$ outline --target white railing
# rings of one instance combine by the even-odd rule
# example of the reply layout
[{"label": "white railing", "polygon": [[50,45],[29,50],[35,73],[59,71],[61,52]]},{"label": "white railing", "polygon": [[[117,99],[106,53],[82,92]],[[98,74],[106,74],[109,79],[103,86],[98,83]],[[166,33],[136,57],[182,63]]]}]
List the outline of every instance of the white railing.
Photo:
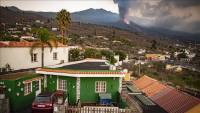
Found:
[{"label": "white railing", "polygon": [[117,107],[106,107],[92,106],[86,106],[82,107],[78,108],[80,107],[70,107],[66,108],[66,113],[132,113],[130,109],[120,109]]}]

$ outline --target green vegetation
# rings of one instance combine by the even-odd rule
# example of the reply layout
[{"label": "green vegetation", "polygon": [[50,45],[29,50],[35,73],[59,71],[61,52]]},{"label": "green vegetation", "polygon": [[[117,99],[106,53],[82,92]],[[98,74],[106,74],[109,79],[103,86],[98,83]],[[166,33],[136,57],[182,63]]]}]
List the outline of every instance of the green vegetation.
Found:
[{"label": "green vegetation", "polygon": [[81,59],[81,50],[79,49],[73,49],[69,51],[69,61],[77,61]]},{"label": "green vegetation", "polygon": [[72,45],[83,44],[83,41],[80,37],[80,35],[73,33],[69,35],[70,41],[70,42]]},{"label": "green vegetation", "polygon": [[[154,63],[143,65],[141,67],[141,73],[142,73],[151,77],[157,79],[161,81],[167,82],[174,86],[179,86],[183,88],[185,87],[194,88],[200,90],[200,74],[199,72],[191,71],[193,70],[184,69],[180,72],[176,72],[173,70],[165,70],[165,63],[161,62],[154,62]],[[138,67],[135,68],[138,69]],[[151,68],[150,66],[151,64]]]},{"label": "green vegetation", "polygon": [[113,52],[110,50],[99,50],[91,48],[89,48],[85,49],[84,51],[82,51],[78,49],[73,49],[69,51],[69,57],[70,61],[75,61],[80,60],[84,58],[94,58],[98,59],[103,57],[107,60],[112,64],[116,63],[117,62],[115,58],[114,59],[114,55],[119,55],[120,59],[120,61],[124,60],[126,58],[126,54],[125,53],[121,51],[117,51]]},{"label": "green vegetation", "polygon": [[84,58],[101,58],[101,54],[98,50],[90,48],[86,48],[88,49],[85,49],[84,56]]},{"label": "green vegetation", "polygon": [[157,41],[156,40],[152,40],[151,45],[151,49],[157,49]]},{"label": "green vegetation", "polygon": [[119,60],[121,61],[125,60],[127,56],[124,52],[120,51],[115,51],[115,55],[119,55]]},{"label": "green vegetation", "polygon": [[67,30],[68,29],[71,22],[70,13],[64,9],[61,10],[61,11],[57,13],[56,19],[59,26],[60,31],[62,36],[62,42],[64,45],[64,40],[65,34]]},{"label": "green vegetation", "polygon": [[181,53],[177,55],[177,57],[180,61],[181,58],[187,58],[187,56],[185,52],[181,52]]},{"label": "green vegetation", "polygon": [[20,38],[16,38],[5,36],[6,37],[2,37],[1,36],[0,41],[20,41]]}]

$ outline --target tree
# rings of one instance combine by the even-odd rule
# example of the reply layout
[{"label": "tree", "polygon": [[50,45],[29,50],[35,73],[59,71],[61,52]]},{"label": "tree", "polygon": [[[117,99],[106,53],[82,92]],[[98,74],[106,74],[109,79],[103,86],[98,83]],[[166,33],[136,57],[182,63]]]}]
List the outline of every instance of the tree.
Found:
[{"label": "tree", "polygon": [[150,43],[152,43],[151,48],[152,49],[157,49],[157,42],[158,41],[154,40]]},{"label": "tree", "polygon": [[115,55],[119,55],[119,60],[121,61],[125,60],[127,55],[123,52],[121,51],[115,51]]},{"label": "tree", "polygon": [[105,57],[107,58],[105,59],[110,59],[111,56],[114,56],[114,53],[108,50],[101,50],[101,55]]},{"label": "tree", "polygon": [[73,49],[69,51],[69,57],[70,61],[75,61],[79,60],[80,56],[80,50],[78,49]]},{"label": "tree", "polygon": [[60,31],[62,36],[62,42],[64,45],[64,36],[66,32],[67,28],[68,29],[71,22],[70,13],[64,9],[61,10],[61,11],[57,13],[56,18],[57,22],[59,26]]},{"label": "tree", "polygon": [[111,64],[114,64],[118,61],[113,57],[115,56],[111,56],[109,59],[109,60]]},{"label": "tree", "polygon": [[50,52],[52,51],[53,47],[53,46],[57,47],[57,42],[56,38],[52,37],[47,29],[43,28],[38,28],[40,29],[35,30],[35,34],[36,34],[38,40],[36,42],[35,41],[31,47],[30,52],[31,56],[33,54],[33,50],[37,48],[41,47],[41,67],[44,67],[44,47],[46,46],[50,47]]},{"label": "tree", "polygon": [[102,56],[106,57],[107,60],[112,64],[116,63],[117,61],[114,57],[114,53],[112,51],[106,50],[102,50],[101,53]]},{"label": "tree", "polygon": [[69,35],[69,38],[71,38],[70,41],[71,42],[74,44],[81,44],[82,42],[81,38],[80,40],[80,35],[73,33]]},{"label": "tree", "polygon": [[181,52],[181,53],[177,55],[177,57],[180,61],[181,58],[187,58],[187,56],[185,52]]},{"label": "tree", "polygon": [[100,58],[101,56],[100,52],[98,50],[90,48],[87,48],[84,53],[84,58]]},{"label": "tree", "polygon": [[97,31],[95,27],[94,32],[94,36],[97,36]]}]

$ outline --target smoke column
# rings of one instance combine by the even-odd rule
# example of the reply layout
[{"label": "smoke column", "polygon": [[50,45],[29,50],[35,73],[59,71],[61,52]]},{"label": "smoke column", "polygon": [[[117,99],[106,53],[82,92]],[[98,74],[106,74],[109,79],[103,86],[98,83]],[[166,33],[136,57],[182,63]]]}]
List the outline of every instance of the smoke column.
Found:
[{"label": "smoke column", "polygon": [[131,0],[113,0],[115,4],[118,4],[119,12],[120,17],[122,21],[128,24],[129,24],[129,21],[127,17],[128,15],[130,4]]}]

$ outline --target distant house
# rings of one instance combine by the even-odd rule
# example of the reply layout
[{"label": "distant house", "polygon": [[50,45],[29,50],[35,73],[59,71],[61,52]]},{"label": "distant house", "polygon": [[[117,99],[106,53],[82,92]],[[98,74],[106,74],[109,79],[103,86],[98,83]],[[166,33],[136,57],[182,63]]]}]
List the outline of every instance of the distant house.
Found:
[{"label": "distant house", "polygon": [[42,21],[38,20],[35,20],[36,23],[40,23]]},{"label": "distant house", "polygon": [[104,38],[104,36],[98,35],[99,36],[95,36],[95,38]]},{"label": "distant house", "polygon": [[12,34],[19,33],[21,33],[21,31],[16,28],[8,28],[8,32]]},{"label": "distant house", "polygon": [[146,53],[146,50],[144,49],[139,49],[138,52],[138,54],[142,54]]},{"label": "distant house", "polygon": [[99,102],[99,94],[106,94],[111,96],[112,103],[117,103],[118,94],[121,92],[122,86],[122,80],[125,75],[125,72],[121,70],[110,70],[110,66],[107,62],[106,60],[85,59],[87,60],[78,61],[59,65],[55,66],[50,66],[46,68],[37,69],[35,73],[42,74],[44,77],[44,81],[47,81],[45,85],[48,90],[50,91],[61,90],[67,92],[69,101],[69,104],[74,104],[79,101],[83,104],[94,104]]},{"label": "distant house", "polygon": [[23,31],[31,30],[31,27],[23,27]]},{"label": "distant house", "polygon": [[195,57],[197,55],[194,53],[190,53],[186,56],[191,59]]},{"label": "distant house", "polygon": [[30,39],[34,40],[35,38],[33,36],[29,35],[25,35],[21,36],[21,39]]},{"label": "distant house", "polygon": [[166,55],[158,54],[146,54],[145,56],[147,60],[154,61],[162,61],[166,60]]},{"label": "distant house", "polygon": [[170,71],[181,72],[183,70],[181,66],[179,65],[173,65],[167,64],[165,68],[165,69]]},{"label": "distant house", "polygon": [[58,28],[54,27],[52,27],[51,30],[54,31],[58,31]]},{"label": "distant house", "polygon": [[15,38],[19,38],[19,36],[17,35],[11,35],[11,37]]},{"label": "distant house", "polygon": [[[30,54],[30,49],[33,43],[31,42],[14,42],[10,41],[12,42],[0,42],[0,71],[3,71],[6,65],[9,64],[9,66],[12,70],[16,70],[34,68],[41,67],[41,49],[40,47],[36,48],[33,52],[33,54]],[[44,52],[44,64],[45,66],[59,64],[63,62],[68,62],[68,47],[64,45],[60,44],[59,43],[57,48],[54,47],[52,51],[50,53],[50,48],[46,46]]]}]

